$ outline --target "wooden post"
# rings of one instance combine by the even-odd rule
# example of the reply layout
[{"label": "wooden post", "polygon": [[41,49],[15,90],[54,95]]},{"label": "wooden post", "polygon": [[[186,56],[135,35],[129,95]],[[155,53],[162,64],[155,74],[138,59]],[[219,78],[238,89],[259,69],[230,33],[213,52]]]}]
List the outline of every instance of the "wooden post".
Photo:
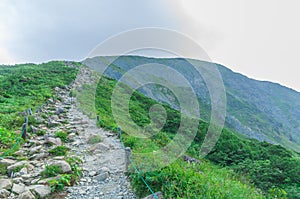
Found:
[{"label": "wooden post", "polygon": [[125,168],[128,173],[128,168],[130,164],[131,150],[131,148],[130,147],[126,147],[125,150],[125,164],[126,168]]},{"label": "wooden post", "polygon": [[118,138],[121,138],[122,131],[120,127],[118,127],[117,130],[118,134]]},{"label": "wooden post", "polygon": [[22,126],[22,137],[25,141],[27,134],[27,123],[24,123]]},{"label": "wooden post", "polygon": [[24,119],[24,123],[28,124],[28,117],[25,117]]}]

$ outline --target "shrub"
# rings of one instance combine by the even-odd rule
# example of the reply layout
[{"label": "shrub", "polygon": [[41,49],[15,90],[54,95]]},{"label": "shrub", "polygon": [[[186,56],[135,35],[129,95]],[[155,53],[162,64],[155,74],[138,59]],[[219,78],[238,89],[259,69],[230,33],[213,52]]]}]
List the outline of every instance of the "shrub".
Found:
[{"label": "shrub", "polygon": [[82,162],[82,160],[78,158],[75,157],[75,158],[72,157],[65,160],[69,163],[70,167],[71,165],[72,173],[72,183],[74,183],[79,180],[82,175],[82,170],[79,166]]},{"label": "shrub", "polygon": [[54,148],[50,150],[49,149],[49,153],[54,156],[63,156],[65,155],[67,151],[67,147],[65,146],[58,146]]},{"label": "shrub", "polygon": [[69,164],[70,165],[72,170],[72,174],[61,174],[58,179],[49,180],[48,182],[52,192],[59,191],[57,192],[63,191],[64,187],[73,185],[79,180],[82,175],[82,171],[79,166],[80,162],[81,164],[82,162],[79,158],[75,158],[72,157],[68,158],[66,160]]},{"label": "shrub", "polygon": [[54,177],[61,173],[62,173],[62,171],[60,167],[55,165],[49,165],[51,166],[46,166],[46,169],[45,170],[41,172],[41,176],[45,178],[52,177]]},{"label": "shrub", "polygon": [[88,142],[88,144],[94,144],[99,143],[103,141],[102,137],[99,135],[91,135],[93,136],[89,137]]},{"label": "shrub", "polygon": [[69,135],[65,132],[64,132],[59,131],[55,133],[55,137],[61,138],[60,139],[64,142],[68,142],[67,136]]},{"label": "shrub", "polygon": [[46,133],[47,132],[43,130],[39,130],[37,133],[38,136],[44,136]]},{"label": "shrub", "polygon": [[63,174],[61,175],[60,175],[58,179],[49,180],[48,182],[51,189],[51,192],[59,191],[63,191],[64,187],[66,186],[70,186],[71,184],[71,175],[69,174]]},{"label": "shrub", "polygon": [[1,164],[0,167],[0,174],[5,175],[7,174],[7,166],[3,164]]}]

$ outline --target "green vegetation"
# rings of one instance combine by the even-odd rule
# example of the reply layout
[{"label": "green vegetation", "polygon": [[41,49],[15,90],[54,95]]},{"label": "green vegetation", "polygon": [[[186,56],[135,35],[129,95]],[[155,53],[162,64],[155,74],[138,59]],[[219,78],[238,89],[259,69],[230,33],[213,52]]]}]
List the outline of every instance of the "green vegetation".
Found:
[{"label": "green vegetation", "polygon": [[45,178],[54,177],[61,173],[62,173],[62,171],[60,167],[55,165],[47,165],[45,171],[43,171],[41,172],[41,176]]},{"label": "green vegetation", "polygon": [[11,171],[14,173],[21,171],[21,168],[22,170],[25,166],[25,164],[24,164],[22,165],[21,165],[17,167],[16,167]]},{"label": "green vegetation", "polygon": [[[162,191],[165,198],[288,198],[300,198],[300,158],[298,154],[279,146],[251,139],[242,138],[228,129],[224,129],[218,142],[205,159],[200,159],[200,164],[189,164],[179,159],[167,166],[156,171],[144,172],[140,174],[155,191]],[[20,136],[20,128],[24,122],[23,113],[29,107],[34,110],[48,99],[53,97],[53,89],[68,84],[75,78],[77,69],[66,67],[64,62],[57,61],[38,65],[28,64],[13,66],[1,66],[0,74],[0,155],[5,153],[15,145]],[[144,139],[131,136],[123,131],[122,137],[125,145],[131,147],[133,154],[157,151],[171,142],[180,126],[181,114],[167,105],[163,104],[167,114],[167,120],[161,131],[148,139]],[[116,81],[102,77],[97,88],[96,103],[97,113],[100,117],[99,126],[115,131],[117,127],[111,112],[111,97]],[[44,178],[58,176],[49,182],[53,192],[63,190],[65,186],[73,185],[83,175],[78,165],[81,163],[81,159],[64,157],[72,169],[72,174],[61,174],[60,169],[49,165],[42,174]],[[150,123],[149,109],[154,105],[159,103],[135,91],[131,98],[129,112],[132,119],[135,123],[142,127]],[[201,121],[195,139],[188,149],[187,154],[198,159],[199,151],[207,131],[208,123]],[[150,194],[137,173],[129,173],[133,185],[138,194],[142,196]],[[154,161],[149,157],[133,157],[137,167],[141,170],[143,168],[140,163],[144,161],[154,165],[161,160]],[[85,85],[83,89],[87,92],[80,95],[74,90],[71,95],[78,95],[80,101],[84,100],[79,97],[88,97],[88,103],[93,104],[92,98],[88,95],[93,88],[89,85]],[[64,145],[54,148],[49,151],[53,156],[65,156],[67,149]],[[62,141],[67,142],[67,132],[57,132],[55,136],[61,138]],[[101,137],[90,137],[89,144],[101,142]],[[33,117],[29,117],[29,124],[34,125],[40,124]],[[0,173],[5,174],[7,169],[0,165]],[[156,120],[160,122],[160,115],[156,115]],[[85,112],[90,113],[94,111],[86,109]],[[44,136],[45,131],[37,133]],[[187,128],[186,133],[193,131]],[[126,105],[120,104],[120,107]],[[13,154],[14,150],[9,153]],[[18,145],[14,149],[18,149]]]},{"label": "green vegetation", "polygon": [[[299,156],[292,152],[280,146],[259,142],[255,140],[240,138],[227,129],[224,129],[220,138],[213,150],[200,165],[192,167],[178,160],[163,169],[153,172],[147,172],[142,174],[149,184],[156,191],[162,190],[166,198],[182,197],[185,198],[230,198],[229,193],[236,198],[260,198],[267,197],[271,198],[279,192],[282,196],[286,192],[289,198],[297,198],[299,193]],[[144,139],[133,137],[123,133],[123,140],[125,145],[131,147],[133,151],[142,153],[155,151],[170,142],[178,128],[180,120],[180,113],[165,105],[166,110],[168,116],[166,123],[161,132],[153,136],[149,139]],[[117,126],[112,116],[111,109],[111,101],[110,97],[116,81],[106,78],[101,78],[97,90],[96,104],[97,106],[97,113],[100,117],[99,125],[108,129],[115,130]],[[136,91],[130,100],[130,117],[138,124],[143,127],[150,122],[148,114],[149,108],[158,102],[145,97]],[[194,141],[188,150],[188,154],[197,158],[203,140],[206,134],[208,126],[206,122],[201,121]],[[135,188],[142,195],[149,194],[143,183],[136,174],[130,174]],[[254,189],[250,183],[254,183],[255,186],[263,191],[263,196],[258,189]],[[213,166],[208,160],[220,166]],[[225,180],[227,186],[221,183]],[[269,162],[269,165],[264,164],[263,162]],[[212,184],[217,185],[212,188]],[[199,171],[203,172],[202,176]]]},{"label": "green vegetation", "polygon": [[43,130],[39,130],[37,133],[38,136],[44,136],[46,133],[47,132]]},{"label": "green vegetation", "polygon": [[71,166],[72,172],[72,183],[74,183],[78,181],[82,175],[82,170],[79,166],[82,162],[83,161],[79,158],[75,157],[70,157],[66,158],[66,160],[69,164]]},{"label": "green vegetation", "polygon": [[[264,198],[264,196],[252,186],[250,186],[248,182],[243,182],[230,170],[223,168],[219,168],[207,162],[203,162],[200,164],[189,164],[180,159],[171,164],[171,165],[157,171],[145,173],[142,175],[154,190],[161,190],[166,198],[229,198],[227,199],[236,198]],[[141,180],[137,174],[131,175],[133,184],[138,194],[143,195],[147,188],[144,184],[140,182]]]},{"label": "green vegetation", "polygon": [[16,141],[19,136],[20,135],[18,135],[11,131],[4,128],[0,128],[0,144],[1,150],[11,147]]},{"label": "green vegetation", "polygon": [[68,148],[65,146],[56,146],[56,147],[50,150],[49,151],[50,154],[54,156],[62,156],[66,155]]},{"label": "green vegetation", "polygon": [[[0,155],[9,150],[15,145],[20,137],[20,133],[15,133],[22,128],[21,127],[24,122],[24,111],[31,107],[32,111],[33,111],[45,102],[49,98],[53,98],[53,91],[55,87],[61,87],[69,84],[75,79],[78,69],[67,67],[63,61],[54,61],[52,62],[37,65],[33,64],[24,64],[12,66],[1,66],[0,71],[0,150]],[[40,123],[33,118],[29,116],[28,121],[30,125],[36,125]],[[15,148],[6,155],[10,155],[18,149],[18,144]],[[42,131],[39,135],[43,135]]]},{"label": "green vegetation", "polygon": [[59,192],[64,190],[65,186],[70,186],[75,184],[79,180],[82,175],[82,170],[77,166],[83,162],[78,158],[74,158],[70,157],[68,158],[66,158],[66,160],[70,165],[72,170],[72,174],[58,174],[60,173],[57,169],[55,174],[52,175],[57,176],[57,178],[52,179],[48,181],[50,187],[52,192]]},{"label": "green vegetation", "polygon": [[59,138],[62,140],[60,141],[67,142],[68,142],[68,138],[67,140],[68,134],[65,132],[63,132],[59,131],[55,133],[55,137]]},{"label": "green vegetation", "polygon": [[[275,83],[252,80],[221,65],[215,64],[221,75],[226,89],[227,103],[226,105],[227,109],[226,126],[235,130],[245,135],[248,135],[259,140],[269,140],[278,143],[287,148],[300,152],[300,137],[298,136],[300,123],[300,113],[296,107],[300,107],[300,93]],[[201,118],[205,121],[209,121],[210,115],[210,92],[208,92],[207,83],[189,62],[193,62],[193,65],[205,68],[214,68],[213,64],[205,61],[180,58],[151,58],[129,55],[131,56],[120,56],[116,57],[104,56],[89,58],[83,61],[84,64],[93,68],[100,67],[105,63],[109,63],[111,59],[115,61],[109,65],[105,73],[108,77],[118,80],[125,73],[138,66],[155,63],[167,66],[177,71],[187,79],[200,99],[199,102],[201,109]],[[143,93],[148,97],[171,104],[172,107],[178,107],[173,94],[166,89],[162,90],[157,86],[150,85],[151,89],[144,89]],[[145,86],[149,88],[149,84]]]},{"label": "green vegetation", "polygon": [[2,175],[6,175],[7,173],[7,166],[3,164],[0,164],[0,174]]},{"label": "green vegetation", "polygon": [[48,181],[50,188],[51,188],[51,192],[59,191],[63,191],[65,186],[69,186],[71,185],[71,181],[72,177],[71,174],[63,174],[59,176],[58,179],[53,179]]},{"label": "green vegetation", "polygon": [[103,141],[102,137],[99,135],[94,135],[90,137],[89,136],[88,143],[89,144],[94,144],[99,143]]}]

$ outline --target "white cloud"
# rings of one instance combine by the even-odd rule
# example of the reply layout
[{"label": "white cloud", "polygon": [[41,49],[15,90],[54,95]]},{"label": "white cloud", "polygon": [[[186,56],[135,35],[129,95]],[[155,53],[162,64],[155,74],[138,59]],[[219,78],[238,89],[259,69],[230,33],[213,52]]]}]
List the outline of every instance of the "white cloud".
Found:
[{"label": "white cloud", "polygon": [[126,0],[112,0],[108,1],[88,0],[54,0],[50,1],[32,0],[0,0],[0,63],[15,62],[38,62],[56,59],[62,59],[79,60],[84,58],[91,49],[108,37],[128,29],[153,26],[174,29],[184,33],[195,39],[207,52],[213,61],[224,64],[234,70],[258,79],[270,80],[290,86],[300,91],[299,73],[297,64],[300,44],[300,28],[298,24],[299,14],[298,10],[299,4],[297,0],[283,1],[266,0],[262,1],[230,0],[226,1],[212,0],[208,1],[204,0]]}]

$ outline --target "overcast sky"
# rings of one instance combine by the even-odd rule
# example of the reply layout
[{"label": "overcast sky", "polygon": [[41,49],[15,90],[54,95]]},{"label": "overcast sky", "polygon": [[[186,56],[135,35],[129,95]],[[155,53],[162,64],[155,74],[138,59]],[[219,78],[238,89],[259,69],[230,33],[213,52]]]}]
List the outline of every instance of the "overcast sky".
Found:
[{"label": "overcast sky", "polygon": [[40,62],[59,59],[76,60],[83,60],[95,46],[107,38],[122,31],[134,28],[151,27],[161,27],[176,30],[190,36],[206,50],[212,61],[222,64],[235,71],[256,79],[277,82],[300,91],[299,69],[300,25],[300,12],[298,11],[300,4],[299,0],[225,0],[105,0],[53,0],[49,1],[43,0],[0,0],[0,64],[7,64],[29,62]]}]

